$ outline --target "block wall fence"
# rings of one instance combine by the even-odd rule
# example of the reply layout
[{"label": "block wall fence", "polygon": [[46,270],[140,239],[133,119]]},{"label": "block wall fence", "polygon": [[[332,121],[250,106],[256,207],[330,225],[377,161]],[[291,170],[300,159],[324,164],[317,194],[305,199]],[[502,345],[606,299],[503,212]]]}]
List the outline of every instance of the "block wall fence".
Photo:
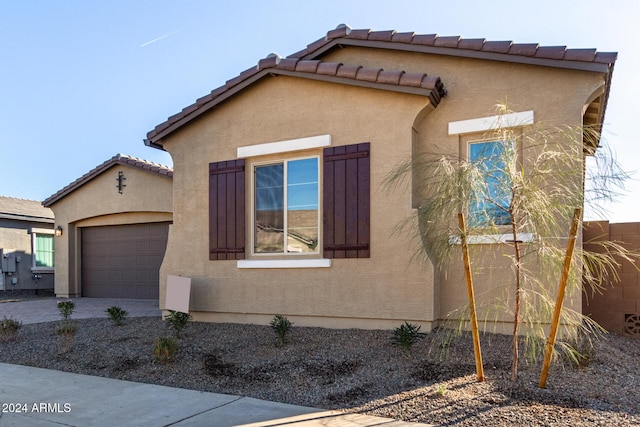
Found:
[{"label": "block wall fence", "polygon": [[[588,315],[608,331],[613,333],[640,338],[640,272],[638,265],[622,260],[617,271],[620,280],[616,283],[610,276],[604,284],[602,293],[593,293],[588,288],[583,295],[583,314]],[[583,237],[585,250],[599,251],[598,245],[593,242],[608,240],[621,243],[629,250],[640,250],[640,223],[619,223],[611,224],[607,221],[584,222]]]}]

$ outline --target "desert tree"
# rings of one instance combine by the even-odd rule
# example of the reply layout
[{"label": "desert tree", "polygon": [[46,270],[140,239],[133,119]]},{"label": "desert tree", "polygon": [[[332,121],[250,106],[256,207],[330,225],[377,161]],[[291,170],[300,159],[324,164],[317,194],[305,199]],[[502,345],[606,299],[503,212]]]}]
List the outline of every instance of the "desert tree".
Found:
[{"label": "desert tree", "polygon": [[[478,315],[488,324],[511,317],[513,341],[512,380],[517,380],[520,353],[518,337],[523,336],[528,357],[536,360],[544,351],[545,326],[549,324],[555,304],[555,294],[565,254],[565,248],[574,210],[588,205],[597,210],[602,201],[611,201],[622,191],[628,175],[623,171],[610,150],[603,148],[598,130],[594,128],[537,124],[524,126],[508,122],[514,116],[505,103],[496,104],[497,118],[492,129],[476,142],[469,144],[469,152],[464,155],[444,150],[416,156],[396,167],[386,180],[387,188],[396,191],[411,178],[412,189],[420,201],[415,215],[398,225],[396,232],[408,232],[417,242],[421,253],[443,272],[460,262],[461,230],[455,218],[462,211],[468,218],[464,239],[474,244],[472,271],[490,278],[491,288],[478,295]],[[597,252],[587,252],[577,244],[568,282],[570,295],[579,297],[582,285],[598,291],[605,275],[612,274],[621,259],[633,260],[634,255],[615,242],[605,242],[606,248]],[[567,304],[561,312],[562,336],[569,338],[582,330],[587,336],[602,331],[596,323]],[[468,319],[468,307],[460,307],[444,319],[450,330],[462,330]],[[568,339],[558,346],[577,357]],[[586,156],[593,156],[592,168],[585,168]],[[585,188],[585,175],[589,184]]]}]

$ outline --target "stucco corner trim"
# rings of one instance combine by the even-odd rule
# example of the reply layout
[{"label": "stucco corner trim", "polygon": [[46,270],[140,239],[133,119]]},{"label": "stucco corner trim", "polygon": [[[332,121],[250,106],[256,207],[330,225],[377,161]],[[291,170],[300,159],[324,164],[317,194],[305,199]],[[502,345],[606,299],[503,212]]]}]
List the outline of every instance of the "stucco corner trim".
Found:
[{"label": "stucco corner trim", "polygon": [[331,146],[331,136],[327,134],[328,135],[322,135],[268,143],[239,147],[237,149],[237,157],[240,158],[282,153]]},{"label": "stucco corner trim", "polygon": [[331,267],[331,259],[300,259],[298,260],[238,260],[237,264],[237,268],[242,269],[271,268],[326,268]]},{"label": "stucco corner trim", "polygon": [[[467,241],[468,244],[492,244],[513,242],[513,234],[505,233],[507,234],[481,235],[476,235],[468,236]],[[533,233],[519,233],[517,236],[519,242],[526,243],[530,243],[534,241],[534,237]],[[449,243],[453,245],[461,245],[461,238],[458,236],[451,236],[449,239]]]},{"label": "stucco corner trim", "polygon": [[534,111],[526,111],[522,112],[518,112],[501,115],[451,122],[448,125],[448,135],[455,135],[478,132],[487,131],[500,128],[505,128],[529,125],[534,123]]}]

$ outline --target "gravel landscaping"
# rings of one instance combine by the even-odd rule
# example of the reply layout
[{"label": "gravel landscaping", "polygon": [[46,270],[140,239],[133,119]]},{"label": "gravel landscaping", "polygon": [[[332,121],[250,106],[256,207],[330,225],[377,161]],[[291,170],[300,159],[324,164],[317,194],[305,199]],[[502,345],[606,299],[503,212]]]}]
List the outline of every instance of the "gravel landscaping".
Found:
[{"label": "gravel landscaping", "polygon": [[287,344],[282,347],[270,326],[226,324],[190,323],[181,335],[174,361],[164,364],[154,359],[153,348],[158,338],[173,336],[173,331],[160,318],[130,318],[118,327],[106,318],[75,320],[76,333],[67,352],[54,332],[63,322],[23,325],[12,341],[0,342],[0,362],[19,364],[99,376],[213,392],[246,396],[326,409],[339,409],[404,420],[444,425],[478,426],[519,425],[549,426],[640,425],[640,340],[610,334],[601,339],[582,367],[576,367],[559,357],[550,371],[547,390],[537,388],[541,362],[528,362],[522,358],[517,384],[511,382],[511,337],[489,334],[482,335],[482,350],[487,382],[477,383],[472,342],[469,336],[458,337],[446,346],[435,332],[415,344],[409,357],[391,342],[392,331],[336,330],[293,326],[288,335]]}]

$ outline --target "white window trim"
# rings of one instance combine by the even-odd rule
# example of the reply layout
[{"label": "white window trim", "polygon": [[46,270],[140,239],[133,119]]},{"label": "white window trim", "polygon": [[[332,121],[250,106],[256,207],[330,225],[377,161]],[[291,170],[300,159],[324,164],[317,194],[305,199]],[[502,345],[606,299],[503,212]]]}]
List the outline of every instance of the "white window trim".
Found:
[{"label": "white window trim", "polygon": [[[506,233],[504,234],[480,235],[472,235],[467,237],[467,243],[471,245],[474,244],[485,244],[508,243],[513,243],[513,234]],[[524,243],[532,243],[534,240],[534,233],[519,233],[517,236],[518,241]],[[449,244],[454,245],[461,245],[461,236],[449,236]]]},{"label": "white window trim", "polygon": [[[270,257],[277,256],[294,257],[314,255],[317,256],[320,254],[320,237],[322,232],[321,201],[321,180],[321,170],[322,166],[320,156],[306,156],[302,157],[295,157],[272,161],[262,162],[256,162],[251,164],[251,183],[250,187],[251,193],[251,199],[250,203],[251,213],[251,231],[250,235],[251,251],[251,256],[262,257]],[[255,253],[255,213],[256,203],[255,196],[256,192],[255,183],[255,167],[266,166],[283,162],[282,163],[299,160],[310,159],[315,157],[318,161],[318,224],[318,233],[319,241],[316,251],[312,252],[303,252],[299,253],[295,252],[267,253]],[[285,210],[285,229],[289,228],[288,227],[286,214]],[[285,187],[285,201],[288,196],[286,193],[286,184]],[[287,236],[285,236],[285,246],[287,242]],[[281,267],[273,267],[276,268],[283,268]]]},{"label": "white window trim", "polygon": [[479,132],[492,130],[500,128],[505,128],[529,125],[534,123],[534,111],[517,112],[503,115],[498,115],[480,118],[451,122],[448,125],[448,135],[456,135]]},{"label": "white window trim", "polygon": [[331,267],[331,259],[326,259],[309,259],[275,260],[237,260],[237,269],[284,269],[299,268],[326,268]]},{"label": "white window trim", "polygon": [[[52,229],[34,228],[30,229],[32,249],[31,264],[31,272],[53,272],[55,269],[55,265],[52,267],[40,267],[36,266],[36,235],[39,234],[55,235],[55,231]],[[55,253],[55,246],[54,248],[54,255]]]},{"label": "white window trim", "polygon": [[265,155],[291,152],[324,147],[331,146],[331,136],[327,134],[328,135],[322,135],[297,139],[246,146],[237,148],[237,157],[242,158]]}]

